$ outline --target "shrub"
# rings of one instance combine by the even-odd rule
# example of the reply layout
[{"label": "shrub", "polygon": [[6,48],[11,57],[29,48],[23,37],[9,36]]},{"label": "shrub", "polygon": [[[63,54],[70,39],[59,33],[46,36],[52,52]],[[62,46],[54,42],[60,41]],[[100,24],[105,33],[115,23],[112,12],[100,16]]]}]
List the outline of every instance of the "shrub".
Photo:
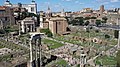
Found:
[{"label": "shrub", "polygon": [[45,33],[48,37],[52,37],[53,36],[52,32],[48,29],[41,29],[40,32]]}]

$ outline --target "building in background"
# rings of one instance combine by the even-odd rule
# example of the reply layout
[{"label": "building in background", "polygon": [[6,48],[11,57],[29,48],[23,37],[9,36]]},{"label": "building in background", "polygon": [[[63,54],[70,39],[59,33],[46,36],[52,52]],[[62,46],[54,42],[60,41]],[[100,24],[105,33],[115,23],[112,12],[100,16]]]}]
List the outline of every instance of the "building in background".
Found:
[{"label": "building in background", "polygon": [[45,14],[45,15],[44,17],[44,12],[40,12],[40,28],[43,29],[48,29],[54,34],[60,34],[61,35],[66,33],[67,31],[68,23],[66,18],[65,17],[65,13],[63,8],[63,11],[59,13],[60,12],[56,12],[52,13],[50,9],[50,7],[48,7],[48,9]]},{"label": "building in background", "polygon": [[119,14],[109,14],[107,15],[108,21],[107,19],[108,23],[106,24],[118,25],[119,25],[120,21],[119,23],[120,19],[119,20],[120,16]]},{"label": "building in background", "polygon": [[100,14],[101,14],[105,11],[104,6],[105,5],[101,5],[100,8],[99,12],[100,10]]},{"label": "building in background", "polygon": [[34,0],[31,1],[31,4],[23,4],[19,3],[17,4],[13,4],[8,0],[6,0],[4,4],[4,6],[13,7],[11,8],[20,7],[27,9],[28,12],[36,14],[37,12],[37,5]]},{"label": "building in background", "polygon": [[66,19],[62,17],[52,17],[54,18],[50,18],[49,23],[49,28],[53,34],[65,34],[67,31],[68,24]]},{"label": "building in background", "polygon": [[0,28],[3,28],[7,26],[8,25],[14,25],[15,23],[14,15],[13,10],[12,8],[4,6],[0,6],[0,25],[1,27]]},{"label": "building in background", "polygon": [[30,32],[35,32],[35,22],[34,18],[28,17],[26,18],[25,19],[21,21],[21,32],[25,33]]}]

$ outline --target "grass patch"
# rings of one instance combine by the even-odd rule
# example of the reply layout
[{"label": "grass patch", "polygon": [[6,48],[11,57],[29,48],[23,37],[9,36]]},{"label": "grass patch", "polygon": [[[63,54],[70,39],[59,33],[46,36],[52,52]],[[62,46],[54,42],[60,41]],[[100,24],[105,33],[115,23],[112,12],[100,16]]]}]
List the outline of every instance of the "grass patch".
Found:
[{"label": "grass patch", "polygon": [[45,39],[41,40],[46,44],[48,45],[49,49],[53,49],[63,46],[64,44],[56,42],[56,41]]},{"label": "grass patch", "polygon": [[115,57],[109,56],[101,56],[103,57],[98,57],[95,61],[97,65],[98,65],[102,63],[104,65],[116,65],[117,64],[117,60],[116,62]]},{"label": "grass patch", "polygon": [[66,66],[67,64],[68,63],[64,60],[60,60],[55,64],[60,65]]}]

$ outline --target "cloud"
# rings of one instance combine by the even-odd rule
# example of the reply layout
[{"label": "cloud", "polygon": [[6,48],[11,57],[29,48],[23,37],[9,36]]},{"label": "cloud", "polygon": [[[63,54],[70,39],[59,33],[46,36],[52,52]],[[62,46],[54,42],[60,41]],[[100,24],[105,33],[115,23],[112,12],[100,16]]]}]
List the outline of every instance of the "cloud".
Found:
[{"label": "cloud", "polygon": [[109,2],[102,2],[104,3],[100,3],[103,5],[109,4]]},{"label": "cloud", "polygon": [[83,5],[85,3],[78,2],[80,1],[75,1],[76,5],[77,4]]},{"label": "cloud", "polygon": [[98,2],[119,2],[119,0],[95,0]]},{"label": "cloud", "polygon": [[120,0],[111,0],[111,2],[118,2]]},{"label": "cloud", "polygon": [[44,2],[45,5],[50,5],[50,2]]},{"label": "cloud", "polygon": [[68,2],[73,0],[61,0],[64,1],[68,1]]},{"label": "cloud", "polygon": [[54,5],[55,8],[62,7],[61,4],[62,3],[59,3]]},{"label": "cloud", "polygon": [[79,3],[79,1],[75,1],[75,3]]},{"label": "cloud", "polygon": [[82,5],[85,3],[78,3]]}]

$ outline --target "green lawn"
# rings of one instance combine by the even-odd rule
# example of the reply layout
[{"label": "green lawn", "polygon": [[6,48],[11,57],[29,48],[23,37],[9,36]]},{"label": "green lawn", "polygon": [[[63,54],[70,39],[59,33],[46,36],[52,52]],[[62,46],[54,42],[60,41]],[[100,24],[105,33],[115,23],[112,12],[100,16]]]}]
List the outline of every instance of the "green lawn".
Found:
[{"label": "green lawn", "polygon": [[106,56],[101,56],[103,57],[98,57],[95,61],[97,65],[98,63],[98,65],[102,63],[104,65],[116,65],[117,61],[116,62],[115,57],[112,57],[108,56],[110,57]]},{"label": "green lawn", "polygon": [[0,61],[6,61],[4,60],[9,61],[11,59],[11,55],[7,55],[3,56],[0,56]]},{"label": "green lawn", "polygon": [[69,38],[69,34],[68,36],[58,36],[53,39],[55,39],[59,41],[68,42],[68,43],[77,44],[81,44],[81,41],[77,40],[73,40],[70,36]]},{"label": "green lawn", "polygon": [[118,40],[113,39],[109,41],[111,45],[117,45],[118,41]]},{"label": "green lawn", "polygon": [[4,48],[5,47],[0,44],[0,48]]},{"label": "green lawn", "polygon": [[21,49],[25,50],[27,49],[23,47],[18,45],[11,42],[8,42],[4,40],[0,40],[1,47],[4,47],[12,49],[21,50]]},{"label": "green lawn", "polygon": [[70,67],[72,66],[68,66],[68,62],[64,61],[66,60],[60,59],[55,60],[57,61],[53,61],[44,67]]},{"label": "green lawn", "polygon": [[56,42],[56,41],[45,39],[41,40],[46,44],[47,44],[50,49],[53,49],[63,46],[64,44]]},{"label": "green lawn", "polygon": [[68,63],[64,60],[60,60],[55,64],[60,65],[66,66],[67,64]]}]

